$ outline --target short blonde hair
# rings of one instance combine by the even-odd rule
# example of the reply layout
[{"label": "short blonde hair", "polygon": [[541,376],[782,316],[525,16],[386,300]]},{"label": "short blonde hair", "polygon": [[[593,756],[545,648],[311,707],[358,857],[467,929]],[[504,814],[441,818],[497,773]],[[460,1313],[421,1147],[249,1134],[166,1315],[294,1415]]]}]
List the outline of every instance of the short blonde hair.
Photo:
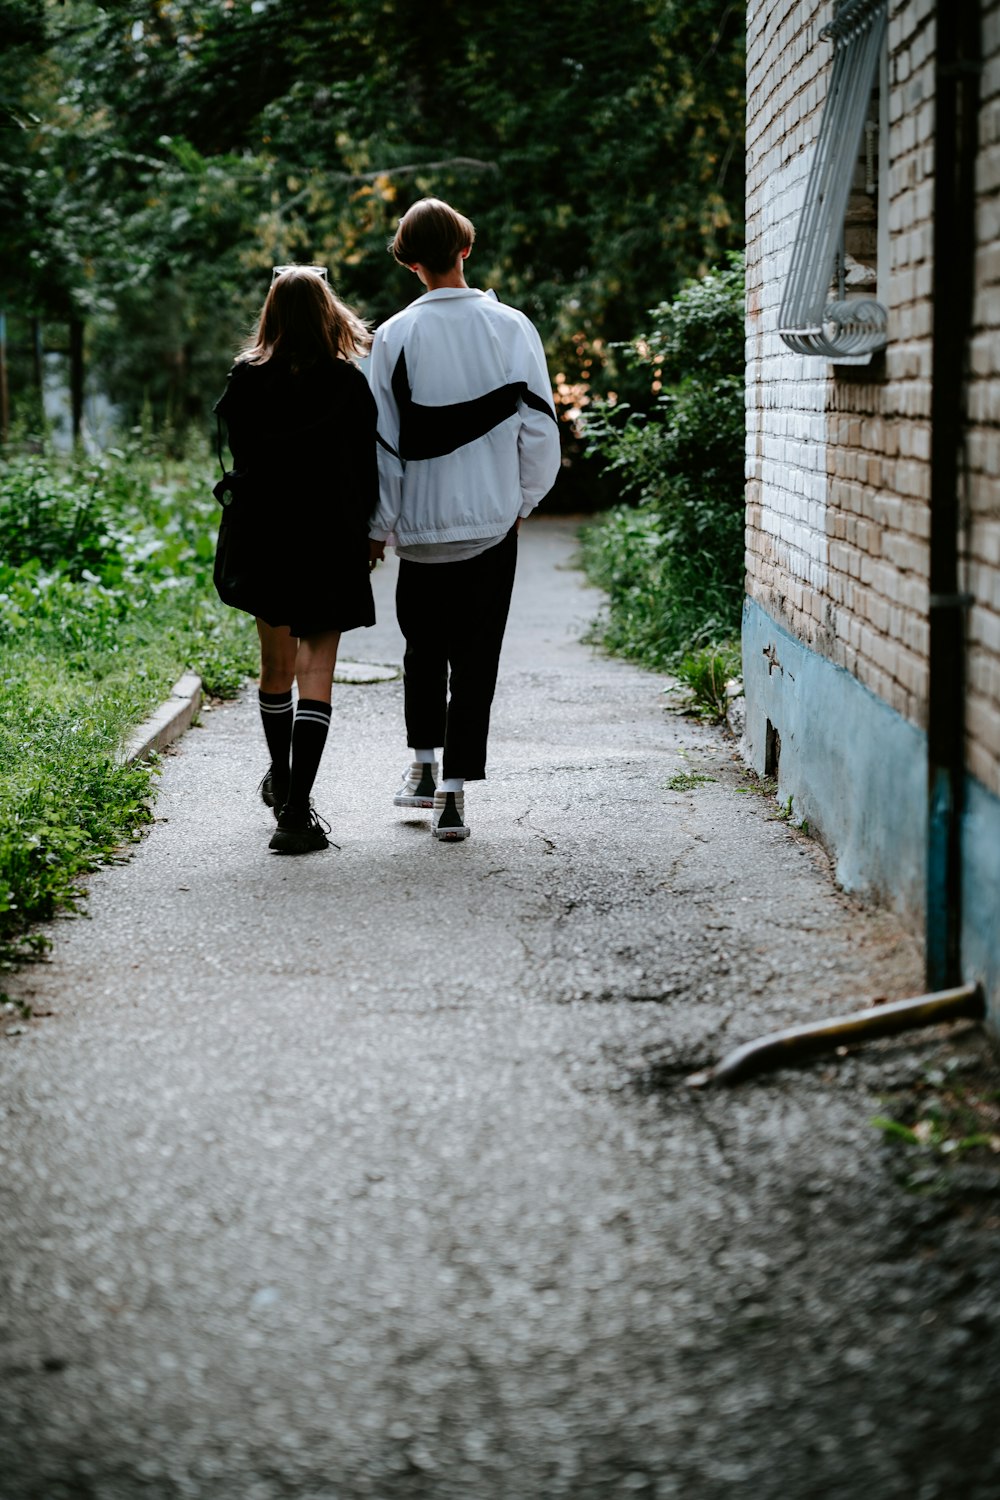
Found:
[{"label": "short blonde hair", "polygon": [[471,221],[443,201],[435,198],[425,198],[412,205],[402,217],[389,249],[399,263],[408,267],[419,263],[436,274],[443,275],[452,269],[461,251],[471,247],[475,238],[475,228]]},{"label": "short blonde hair", "polygon": [[242,357],[251,364],[262,364],[276,357],[287,361],[294,370],[303,368],[324,357],[350,360],[363,357],[371,345],[371,334],[364,320],[336,296],[324,278],[314,270],[300,265],[284,269],[273,281],[266,297],[255,333],[243,348]]}]

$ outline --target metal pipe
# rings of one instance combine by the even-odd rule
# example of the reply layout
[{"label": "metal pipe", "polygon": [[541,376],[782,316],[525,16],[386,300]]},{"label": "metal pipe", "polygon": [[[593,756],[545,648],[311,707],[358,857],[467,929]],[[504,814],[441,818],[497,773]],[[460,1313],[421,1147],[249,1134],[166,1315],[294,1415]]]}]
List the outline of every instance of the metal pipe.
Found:
[{"label": "metal pipe", "polygon": [[964,796],[965,612],[969,601],[959,588],[961,511],[959,504],[967,347],[973,311],[975,239],[975,186],[980,58],[979,3],[939,5],[936,9],[934,207],[933,236],[929,616],[928,775],[925,966],[928,989],[938,989],[961,981],[962,892],[961,887],[961,822]]},{"label": "metal pipe", "polygon": [[981,1020],[985,1014],[985,996],[978,982],[890,1003],[866,1010],[781,1030],[737,1047],[715,1066],[688,1076],[685,1081],[691,1088],[700,1088],[712,1083],[734,1084],[756,1074],[799,1061],[818,1052],[856,1042],[959,1019]]}]

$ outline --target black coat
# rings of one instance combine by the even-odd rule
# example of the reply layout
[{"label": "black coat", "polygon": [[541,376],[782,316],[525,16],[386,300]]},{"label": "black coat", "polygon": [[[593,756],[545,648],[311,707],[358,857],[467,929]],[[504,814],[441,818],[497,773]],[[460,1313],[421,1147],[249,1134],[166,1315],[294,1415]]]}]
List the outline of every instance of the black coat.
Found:
[{"label": "black coat", "polygon": [[216,564],[216,581],[221,597],[272,625],[288,625],[295,636],[372,625],[375,618],[368,563],[368,528],[378,500],[375,403],[363,373],[343,360],[323,361],[296,374],[274,359],[258,366],[240,361],[230,371],[227,388],[215,407],[226,423],[237,476],[233,502],[224,513]]}]

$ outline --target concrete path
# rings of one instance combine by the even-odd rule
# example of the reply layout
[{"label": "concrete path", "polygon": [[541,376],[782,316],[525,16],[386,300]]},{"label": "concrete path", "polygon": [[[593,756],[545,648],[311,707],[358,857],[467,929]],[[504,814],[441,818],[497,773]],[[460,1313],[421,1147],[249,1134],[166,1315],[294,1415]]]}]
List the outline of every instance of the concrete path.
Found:
[{"label": "concrete path", "polygon": [[[292,860],[269,855],[270,818],[254,792],[265,765],[253,696],[208,714],[165,762],[154,828],[130,862],[93,878],[89,920],[58,923],[52,962],[7,984],[45,1016],[3,1042],[0,1491],[5,1500],[596,1500],[596,1496],[691,1500],[996,1500],[998,1220],[968,1186],[921,1191],[870,1121],[887,1090],[909,1088],[937,1058],[971,1071],[990,1068],[977,1034],[890,1044],[722,1093],[691,1094],[683,1074],[766,1028],[921,989],[919,953],[893,923],[836,892],[822,851],[743,785],[731,745],[664,710],[663,680],[598,656],[578,640],[600,601],[572,568],[573,526],[540,520],[523,528],[521,565],[494,718],[490,781],[468,791],[469,843],[435,845],[427,823],[390,805],[404,764],[400,682],[340,687],[316,800],[342,850]],[[396,662],[390,564],[376,574],[382,623],[347,639],[350,657]],[[716,778],[680,794],[664,784],[685,769]]]}]

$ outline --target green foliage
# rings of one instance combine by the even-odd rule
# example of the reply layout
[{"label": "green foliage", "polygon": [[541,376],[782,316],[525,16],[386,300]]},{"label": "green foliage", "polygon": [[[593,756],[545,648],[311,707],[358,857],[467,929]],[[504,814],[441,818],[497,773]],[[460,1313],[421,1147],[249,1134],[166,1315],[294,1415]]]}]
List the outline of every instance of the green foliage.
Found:
[{"label": "green foliage", "polygon": [[595,378],[609,341],[628,337],[651,297],[667,295],[741,241],[743,198],[744,7],[740,0],[625,0],[612,15],[596,0],[510,1],[503,7],[385,5],[382,0],[350,0],[332,9],[306,0],[183,0],[139,8],[81,0],[4,3],[20,20],[2,79],[14,126],[0,173],[0,300],[51,319],[86,313],[102,379],[132,415],[146,394],[177,423],[202,414],[266,288],[272,261],[324,261],[341,293],[378,321],[415,295],[417,286],[384,252],[401,211],[427,193],[449,198],[476,222],[478,234],[470,275],[534,317],[567,387]]},{"label": "green foliage", "polygon": [[889,1117],[883,1116],[873,1116],[870,1122],[872,1127],[882,1131],[886,1136],[899,1140],[909,1145],[919,1145],[919,1138],[913,1129]]},{"label": "green foliage", "polygon": [[908,1154],[914,1158],[956,1159],[966,1153],[984,1149],[994,1154],[1000,1153],[1000,1094],[988,1069],[966,1081],[958,1076],[964,1065],[962,1057],[952,1056],[941,1066],[929,1066],[918,1081],[890,1101],[893,1112],[876,1115],[869,1123],[887,1138],[902,1147],[912,1148]]},{"label": "green foliage", "polygon": [[703,773],[691,772],[680,772],[671,776],[665,784],[666,789],[676,791],[689,791],[698,786],[715,782],[716,778]]},{"label": "green foliage", "polygon": [[76,905],[79,877],[136,837],[149,815],[150,768],[121,764],[121,744],[187,667],[201,673],[207,691],[222,696],[235,691],[255,664],[255,639],[250,621],[221,606],[210,583],[218,509],[211,497],[207,455],[164,474],[136,445],[107,454],[101,462],[63,466],[37,454],[0,465],[0,784],[0,963],[32,951],[31,924]]},{"label": "green foliage", "polygon": [[672,668],[673,675],[678,679],[682,694],[682,707],[688,712],[712,722],[720,722],[725,719],[729,703],[728,682],[740,677],[742,664],[740,643],[730,641],[718,646],[710,645],[685,654]]},{"label": "green foliage", "polygon": [[758,776],[750,767],[745,767],[743,771],[747,784],[736,787],[736,793],[756,795],[772,800],[776,797],[778,786],[776,778],[768,776]]},{"label": "green foliage", "polygon": [[[77,905],[79,876],[113,855],[150,817],[148,802],[150,771],[146,766],[124,767],[117,757],[118,746],[131,721],[130,705],[112,692],[95,697],[88,683],[63,677],[52,662],[37,663],[30,681],[5,677],[0,723],[0,962],[8,962],[33,950],[28,925]],[[16,663],[13,653],[0,649],[0,671],[9,674]]]},{"label": "green foliage", "polygon": [[[771,820],[772,821],[792,822],[794,817],[793,806],[794,799],[791,793],[782,804],[779,800],[778,809]],[[808,832],[807,826],[805,831]]]},{"label": "green foliage", "polygon": [[[583,535],[583,555],[589,575],[609,594],[609,616],[599,629],[605,647],[656,669],[675,669],[685,655],[706,644],[733,640],[738,631],[743,592],[743,540],[744,536],[743,258],[733,256],[728,267],[687,285],[674,300],[651,311],[651,329],[625,349],[625,368],[646,386],[648,410],[637,409],[636,403],[605,399],[582,417],[589,446],[635,503],[617,507]],[[691,671],[704,675],[696,657]]]}]

